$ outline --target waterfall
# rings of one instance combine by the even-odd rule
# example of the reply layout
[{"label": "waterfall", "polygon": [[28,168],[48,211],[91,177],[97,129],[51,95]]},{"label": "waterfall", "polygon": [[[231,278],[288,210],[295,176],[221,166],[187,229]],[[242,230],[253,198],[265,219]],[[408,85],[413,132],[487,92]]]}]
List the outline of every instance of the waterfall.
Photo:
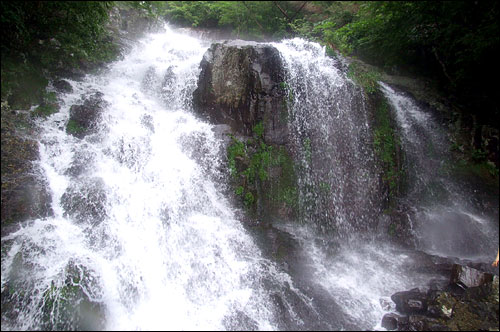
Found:
[{"label": "waterfall", "polygon": [[412,223],[421,249],[440,255],[472,259],[480,259],[488,261],[498,246],[498,226],[495,222],[498,218],[498,202],[493,202],[489,208],[485,199],[479,205],[475,201],[477,193],[480,189],[476,186],[465,183],[453,175],[452,168],[454,161],[450,153],[450,145],[443,127],[439,123],[433,113],[420,106],[409,96],[397,91],[386,84],[379,82],[383,93],[392,106],[397,123],[406,160],[405,168],[408,174],[408,192],[405,198],[406,205],[411,206],[414,211]]},{"label": "waterfall", "polygon": [[291,40],[273,44],[282,54],[287,72],[288,92],[291,98],[289,124],[292,142],[299,160],[299,181],[301,206],[305,212],[305,218],[316,221],[322,231],[333,231],[340,236],[346,236],[371,227],[376,222],[380,197],[370,129],[370,123],[362,91],[346,75],[340,68],[341,63],[327,56],[323,46],[296,38]]},{"label": "waterfall", "polygon": [[[61,111],[38,124],[42,130],[40,163],[48,176],[55,215],[50,218],[29,221],[19,230],[2,239],[2,248],[8,245],[8,252],[2,252],[2,297],[9,296],[9,316],[5,315],[2,301],[2,329],[186,329],[191,330],[250,329],[277,329],[268,286],[278,292],[287,276],[277,270],[273,263],[262,258],[259,249],[237,219],[235,212],[221,192],[222,179],[220,154],[221,142],[214,134],[212,126],[197,119],[190,111],[191,95],[196,86],[201,59],[208,46],[201,41],[168,29],[165,33],[153,34],[140,41],[133,51],[100,75],[90,75],[80,82],[70,80],[74,92],[61,95]],[[71,105],[81,103],[80,97],[100,91],[107,105],[98,131],[80,140],[64,132]],[[265,286],[263,278],[270,279]]]},{"label": "waterfall", "polygon": [[[2,238],[1,276],[2,298],[2,330],[306,330],[379,329],[389,296],[395,292],[425,284],[426,277],[413,272],[414,258],[406,251],[369,239],[356,239],[357,235],[373,228],[380,213],[380,189],[373,155],[370,122],[362,92],[340,69],[340,63],[328,57],[320,45],[299,38],[271,44],[281,52],[287,74],[289,129],[299,174],[300,203],[304,211],[300,220],[290,220],[256,232],[244,225],[241,214],[228,197],[224,144],[215,127],[196,116],[192,110],[192,97],[200,72],[199,64],[210,43],[167,26],[164,32],[146,35],[123,59],[112,64],[100,73],[86,76],[80,81],[68,80],[74,91],[58,95],[61,111],[37,122],[40,130],[40,165],[46,175],[52,197],[53,217],[25,221],[17,231]],[[80,139],[65,132],[73,105],[80,105],[90,98],[102,99],[103,110],[99,125],[88,135]],[[284,261],[267,253],[275,244],[284,248]]]}]

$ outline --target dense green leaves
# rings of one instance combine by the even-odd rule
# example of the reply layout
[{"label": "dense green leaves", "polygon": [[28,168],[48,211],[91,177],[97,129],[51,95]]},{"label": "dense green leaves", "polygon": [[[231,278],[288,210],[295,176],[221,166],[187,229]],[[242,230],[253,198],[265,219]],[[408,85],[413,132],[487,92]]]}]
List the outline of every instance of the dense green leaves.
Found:
[{"label": "dense green leaves", "polygon": [[[35,1],[31,2],[25,1],[1,1],[0,6],[0,15],[2,31],[2,64],[1,68],[2,80],[2,100],[8,99],[12,106],[16,108],[27,108],[30,104],[42,102],[42,92],[46,85],[48,75],[64,69],[84,67],[89,64],[110,60],[117,54],[116,46],[110,42],[105,26],[113,2],[107,1]],[[47,113],[49,110],[42,107],[40,111]]]},{"label": "dense green leaves", "polygon": [[2,50],[7,49],[23,50],[30,45],[40,40],[55,38],[63,42],[69,39],[73,42],[78,41],[90,49],[104,31],[103,23],[108,19],[108,11],[113,2],[108,1],[84,1],[80,2],[66,1],[53,1],[15,2],[3,1],[0,6],[1,10],[1,22],[3,34],[2,39]]},{"label": "dense green leaves", "polygon": [[438,78],[445,90],[454,95],[462,104],[477,108],[481,115],[486,116],[480,109],[488,106],[498,116],[498,106],[492,103],[493,87],[480,84],[486,74],[497,77],[499,73],[496,63],[499,53],[498,4],[493,1],[472,2],[468,1],[378,1],[362,3],[352,22],[340,27],[323,25],[323,36],[326,41],[333,44],[344,53],[356,55],[375,64],[389,68],[395,67]]},{"label": "dense green leaves", "polygon": [[299,8],[295,8],[294,5],[288,2],[264,1],[169,1],[166,6],[165,15],[168,20],[174,23],[195,27],[207,28],[220,27],[230,28],[237,36],[259,37],[268,36],[281,37],[292,31],[292,26],[296,19],[301,19]]}]

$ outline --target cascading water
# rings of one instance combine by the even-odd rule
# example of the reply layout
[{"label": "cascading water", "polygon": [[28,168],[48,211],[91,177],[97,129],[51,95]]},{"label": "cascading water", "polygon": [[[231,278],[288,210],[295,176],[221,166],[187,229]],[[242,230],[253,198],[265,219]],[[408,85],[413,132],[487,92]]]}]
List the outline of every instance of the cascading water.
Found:
[{"label": "cascading water", "polygon": [[451,171],[452,159],[450,152],[450,145],[443,130],[432,113],[421,108],[408,96],[395,90],[386,84],[379,82],[383,92],[393,107],[407,161],[405,167],[408,173],[408,191],[405,205],[413,207],[415,213],[412,223],[420,246],[423,250],[440,255],[488,261],[498,246],[498,226],[495,222],[498,218],[498,202],[495,198],[488,207],[484,198],[481,202],[475,202],[477,187],[456,178]]},{"label": "cascading water", "polygon": [[[238,218],[239,213],[225,196],[225,167],[220,157],[224,154],[222,140],[214,132],[214,127],[198,119],[191,111],[191,99],[199,74],[199,64],[209,44],[167,27],[165,33],[147,35],[124,59],[113,64],[103,73],[70,83],[74,92],[59,96],[62,110],[41,122],[41,163],[50,184],[54,217],[28,221],[17,231],[2,238],[2,330],[51,329],[139,329],[178,330],[377,329],[384,312],[379,300],[397,291],[424,284],[422,277],[406,269],[413,261],[406,252],[375,242],[342,241],[342,237],[371,226],[378,214],[378,187],[370,144],[369,123],[361,93],[317,44],[297,39],[272,44],[280,51],[285,63],[290,91],[290,130],[301,173],[302,204],[306,209],[302,224],[292,220],[276,226],[296,247],[288,262],[278,263],[265,253],[267,237],[247,231]],[[81,139],[65,133],[72,105],[81,103],[81,96],[103,98],[104,110],[96,132]]]},{"label": "cascading water", "polygon": [[273,44],[282,54],[288,74],[289,93],[291,98],[289,126],[294,147],[299,157],[300,167],[299,185],[301,193],[301,205],[305,213],[305,218],[315,220],[321,230],[335,231],[340,236],[347,236],[351,233],[368,228],[376,222],[378,211],[380,192],[371,141],[370,126],[363,96],[362,90],[346,77],[345,73],[337,67],[342,65],[337,61],[325,55],[324,49],[320,45],[297,38],[280,43]]},{"label": "cascading water", "polygon": [[[235,216],[235,212],[221,193],[219,149],[222,143],[215,137],[211,126],[196,119],[189,109],[191,95],[196,86],[201,58],[208,47],[198,40],[167,29],[166,33],[151,35],[139,43],[132,52],[101,75],[87,77],[81,82],[70,81],[75,92],[62,96],[62,111],[42,122],[41,163],[49,179],[55,217],[33,221],[1,240],[11,248],[2,258],[2,297],[9,296],[9,308],[2,306],[2,329],[186,329],[190,330],[241,329],[276,329],[277,325],[268,287],[278,293],[286,280],[289,290],[293,283],[269,261],[263,259],[258,249]],[[64,132],[71,105],[80,102],[79,97],[100,91],[107,105],[97,133],[78,140]]]}]

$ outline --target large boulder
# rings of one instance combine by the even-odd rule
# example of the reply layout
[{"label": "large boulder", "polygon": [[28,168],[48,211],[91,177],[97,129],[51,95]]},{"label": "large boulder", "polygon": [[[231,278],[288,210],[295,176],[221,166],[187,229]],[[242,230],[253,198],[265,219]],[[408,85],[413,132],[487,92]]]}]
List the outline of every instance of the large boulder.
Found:
[{"label": "large boulder", "polygon": [[409,291],[398,292],[392,295],[391,298],[396,304],[396,310],[402,313],[408,314],[411,313],[424,313],[427,309],[427,303],[426,294],[421,292],[418,288],[416,288]]},{"label": "large boulder", "polygon": [[457,264],[454,264],[450,281],[451,283],[455,283],[461,286],[470,287],[476,287],[481,286],[492,281],[493,279],[493,275],[489,273],[486,273],[470,267]]},{"label": "large boulder", "polygon": [[198,83],[198,87],[193,93],[193,106],[195,110],[209,119],[214,123],[229,125],[235,133],[247,136],[251,136],[255,125],[262,121],[264,126],[264,140],[268,143],[285,144],[288,138],[287,123],[286,91],[283,83],[284,79],[283,66],[279,51],[270,45],[254,44],[248,42],[232,41],[233,42],[216,43],[211,46],[205,54],[201,63],[201,71]]},{"label": "large boulder", "polygon": [[[395,293],[390,297],[396,304],[396,309],[401,315],[394,313],[387,313],[382,320],[382,326],[388,329],[422,331],[455,330],[459,331],[480,330],[497,330],[499,322],[499,295],[498,276],[476,270],[468,266],[455,264],[451,273],[448,286],[444,290],[430,289],[426,292],[422,292],[417,289]],[[454,291],[458,284],[463,288],[461,292]]]},{"label": "large boulder", "polygon": [[99,178],[85,178],[80,181],[72,183],[61,197],[61,204],[64,209],[64,216],[72,218],[74,220],[78,223],[88,223],[94,225],[100,224],[107,217],[106,206],[107,198],[105,190],[105,185],[103,180]]}]

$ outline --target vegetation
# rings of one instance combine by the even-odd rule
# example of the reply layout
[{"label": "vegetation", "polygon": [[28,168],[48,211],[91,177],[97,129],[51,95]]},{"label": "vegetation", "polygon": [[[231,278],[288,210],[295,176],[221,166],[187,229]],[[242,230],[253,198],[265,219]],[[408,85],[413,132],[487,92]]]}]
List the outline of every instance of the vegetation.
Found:
[{"label": "vegetation", "polygon": [[[265,198],[266,202],[265,204],[279,206],[284,205],[292,210],[297,208],[298,193],[296,187],[296,181],[293,161],[282,146],[278,148],[274,146],[266,144],[263,137],[264,129],[263,123],[259,122],[253,129],[253,137],[245,142],[237,139],[232,135],[232,143],[228,146],[227,154],[230,172],[235,184],[235,194],[240,197],[244,205],[248,211],[255,214],[257,210],[257,206],[259,198]],[[272,171],[276,175],[271,178],[269,175]]]},{"label": "vegetation", "polygon": [[[107,1],[98,2],[46,1],[26,2],[1,2],[1,26],[3,31],[9,31],[2,36],[1,57],[2,62],[1,69],[1,93],[2,101],[7,100],[13,109],[25,109],[32,105],[44,102],[45,90],[49,78],[64,70],[78,68],[87,69],[95,64],[113,59],[117,54],[117,47],[109,40],[109,32],[104,28],[113,2]],[[46,115],[55,109],[47,103],[38,109],[38,113]]]},{"label": "vegetation", "polygon": [[396,198],[401,194],[404,177],[403,167],[402,169],[400,142],[394,130],[394,126],[392,123],[389,106],[383,97],[379,97],[377,101],[375,117],[374,142],[375,151],[382,164],[384,171],[383,180],[387,187],[389,192],[388,196],[390,208],[392,208]]},{"label": "vegetation", "polygon": [[300,12],[292,2],[284,1],[199,1],[173,1],[168,2],[164,12],[167,19],[174,23],[195,27],[208,28],[220,27],[232,30],[236,36],[245,37],[258,37],[269,36],[277,38],[284,37],[290,33],[292,29],[292,24],[294,20],[300,18]]},{"label": "vegetation", "polygon": [[429,76],[438,80],[444,90],[483,119],[498,118],[498,105],[493,100],[493,86],[478,84],[483,78],[484,73],[489,72],[495,77],[499,74],[495,62],[499,55],[499,30],[498,26],[499,8],[497,3],[493,1],[472,2],[464,1],[451,2],[447,1],[378,1],[376,2],[359,2],[359,10],[350,15],[346,7],[336,16],[330,17],[318,24],[315,28],[321,39],[348,55],[357,55],[365,60],[388,69],[395,68]]}]

